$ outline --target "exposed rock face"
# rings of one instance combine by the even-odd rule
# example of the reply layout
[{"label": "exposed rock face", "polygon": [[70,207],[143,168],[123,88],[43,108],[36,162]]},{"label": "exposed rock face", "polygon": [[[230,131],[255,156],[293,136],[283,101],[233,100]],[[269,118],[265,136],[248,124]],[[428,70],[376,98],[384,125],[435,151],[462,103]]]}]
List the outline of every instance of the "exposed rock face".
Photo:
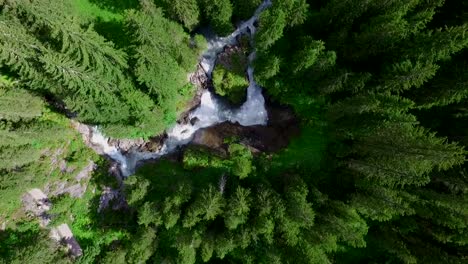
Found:
[{"label": "exposed rock face", "polygon": [[[153,137],[146,141],[143,139],[110,139],[109,142],[110,145],[114,146],[124,153],[129,152],[133,150],[144,151],[155,151],[161,147],[161,140],[165,137],[163,135]],[[96,145],[91,142],[93,131],[91,127],[76,121],[72,120],[71,122],[73,127],[81,134],[86,145],[91,148],[100,155],[106,155],[101,147]]]},{"label": "exposed rock face", "polygon": [[218,55],[216,63],[222,66],[226,69],[232,71],[239,71],[242,67],[242,71],[246,71],[248,63],[248,53],[245,48],[242,47],[238,45],[236,46],[229,46],[225,47],[224,51]]},{"label": "exposed rock face", "polygon": [[267,126],[253,126],[245,127],[238,124],[234,124],[227,122],[222,123],[215,126],[200,130],[195,135],[195,137],[191,144],[200,145],[205,146],[212,149],[219,150],[224,147],[224,139],[231,137],[235,137],[239,138],[240,142],[250,147],[253,152],[275,152],[287,146],[292,136],[299,134],[298,122],[291,110],[280,107],[272,107],[268,109],[269,115],[269,122]]},{"label": "exposed rock face", "polygon": [[90,160],[87,166],[82,169],[75,177],[75,181],[62,181],[52,182],[47,184],[44,189],[45,193],[52,197],[59,196],[68,193],[72,197],[81,198],[87,190],[88,182],[90,178],[92,173],[96,169],[96,164]]},{"label": "exposed rock face", "polygon": [[49,223],[51,221],[50,217],[47,212],[50,210],[51,204],[47,196],[39,189],[32,189],[22,196],[22,201],[25,211],[33,216],[38,218],[41,227],[46,227]]},{"label": "exposed rock face", "polygon": [[63,243],[67,248],[70,255],[74,258],[76,258],[82,256],[83,252],[80,246],[77,241],[74,237],[72,232],[68,226],[67,224],[62,224],[57,227],[52,229],[50,235],[50,237],[58,242]]},{"label": "exposed rock face", "polygon": [[193,84],[198,88],[205,89],[209,88],[211,84],[206,72],[203,67],[199,64],[197,66],[197,70],[193,73],[189,74],[189,81]]},{"label": "exposed rock face", "polygon": [[207,74],[203,67],[198,63],[197,70],[193,73],[189,74],[189,81],[196,87],[196,91],[195,95],[192,100],[189,101],[185,107],[186,110],[180,114],[179,122],[187,123],[191,120],[188,120],[189,115],[194,109],[200,105],[201,101],[201,97],[204,91],[204,90],[212,88],[212,82],[210,78],[208,78]]},{"label": "exposed rock face", "polygon": [[128,207],[127,203],[121,189],[113,189],[109,187],[104,187],[103,191],[100,198],[98,212],[100,212],[105,209],[109,207],[112,203],[112,210],[118,210],[123,209]]}]

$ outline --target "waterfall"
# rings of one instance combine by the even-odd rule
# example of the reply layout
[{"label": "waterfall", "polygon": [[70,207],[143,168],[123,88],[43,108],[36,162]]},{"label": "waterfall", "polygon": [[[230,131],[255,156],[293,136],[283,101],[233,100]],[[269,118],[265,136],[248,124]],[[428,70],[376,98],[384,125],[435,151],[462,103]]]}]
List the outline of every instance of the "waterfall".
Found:
[{"label": "waterfall", "polygon": [[[134,173],[137,162],[140,161],[158,158],[175,150],[180,146],[190,143],[193,138],[196,131],[202,128],[206,128],[225,121],[236,122],[243,126],[262,125],[266,125],[268,118],[264,99],[261,88],[257,84],[254,79],[254,70],[251,64],[256,56],[254,51],[249,57],[248,75],[249,83],[247,90],[247,99],[239,108],[233,108],[218,99],[209,91],[204,91],[201,97],[200,105],[189,114],[189,119],[195,121],[184,124],[177,124],[166,131],[167,137],[159,151],[153,152],[140,152],[136,151],[123,154],[115,147],[109,145],[108,140],[97,128],[93,128],[91,140],[92,143],[100,146],[105,154],[120,164],[120,169],[123,176],[128,176]],[[254,25],[262,11],[263,11],[271,5],[271,0],[265,0],[257,9],[252,17],[248,20],[240,24],[238,28],[227,37],[216,37],[208,40],[208,45],[207,49],[202,56],[201,65],[210,79],[214,68],[217,55],[228,45],[235,45],[237,37],[242,34],[247,33],[252,39],[256,29]]]}]

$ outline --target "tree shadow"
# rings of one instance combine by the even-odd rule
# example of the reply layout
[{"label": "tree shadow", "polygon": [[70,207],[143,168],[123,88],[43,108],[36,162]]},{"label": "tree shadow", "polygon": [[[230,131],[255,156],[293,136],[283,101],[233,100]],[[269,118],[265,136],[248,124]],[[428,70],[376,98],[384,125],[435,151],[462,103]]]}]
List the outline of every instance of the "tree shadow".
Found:
[{"label": "tree shadow", "polygon": [[94,28],[97,32],[108,40],[113,42],[117,48],[124,49],[128,48],[131,44],[131,40],[130,35],[126,33],[125,25],[123,21],[113,20],[109,21],[105,21],[99,18],[94,22]]}]

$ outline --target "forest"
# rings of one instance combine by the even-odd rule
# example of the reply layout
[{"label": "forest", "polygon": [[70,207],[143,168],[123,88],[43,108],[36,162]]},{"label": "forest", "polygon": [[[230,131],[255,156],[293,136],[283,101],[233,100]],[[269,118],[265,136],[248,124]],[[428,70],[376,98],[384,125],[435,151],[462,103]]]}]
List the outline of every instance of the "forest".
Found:
[{"label": "forest", "polygon": [[[246,70],[251,58],[255,81],[262,87],[269,116],[267,126],[252,126],[246,134],[240,124],[218,125],[210,129],[221,134],[221,142],[214,147],[191,143],[160,159],[141,164],[133,175],[119,179],[112,172],[113,160],[88,148],[73,124],[80,123],[99,128],[105,135],[115,139],[152,140],[179,121],[199,92],[188,76],[199,69],[200,58],[210,44],[208,35],[229,36],[241,22],[251,18],[263,0],[0,0],[0,263],[182,263],[318,263],[468,263],[468,0],[271,0],[255,22],[256,31],[239,39],[236,45],[224,49],[215,66],[209,88],[228,105],[238,105],[246,100],[249,83]],[[47,226],[24,208],[25,194],[34,187],[45,191],[52,205],[47,214]],[[50,237],[51,227],[68,224],[82,250],[81,256],[72,256],[64,243],[55,243]],[[280,129],[270,140],[252,133]],[[293,121],[286,123],[280,118],[288,113]],[[105,195],[111,197],[108,206],[102,206]]]}]

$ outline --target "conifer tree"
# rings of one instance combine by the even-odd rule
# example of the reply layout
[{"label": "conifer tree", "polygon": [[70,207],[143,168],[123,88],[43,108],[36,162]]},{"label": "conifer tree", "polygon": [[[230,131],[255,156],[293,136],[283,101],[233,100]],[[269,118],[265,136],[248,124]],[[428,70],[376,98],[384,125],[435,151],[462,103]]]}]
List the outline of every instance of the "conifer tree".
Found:
[{"label": "conifer tree", "polygon": [[229,199],[226,206],[224,218],[225,224],[228,229],[236,229],[240,225],[244,224],[247,220],[250,209],[251,200],[249,196],[251,190],[242,188],[243,187],[238,186],[235,192]]},{"label": "conifer tree", "polygon": [[283,31],[286,26],[286,14],[280,9],[267,9],[261,14],[259,19],[260,23],[258,31],[255,36],[255,42],[259,50],[264,50],[269,48],[279,39],[283,36]]},{"label": "conifer tree", "polygon": [[138,211],[138,224],[147,227],[151,225],[158,226],[162,224],[162,217],[155,204],[151,202],[145,202]]},{"label": "conifer tree", "polygon": [[404,56],[408,58],[435,62],[449,59],[451,55],[460,51],[468,45],[468,24],[464,24],[457,26],[449,27],[442,29],[438,29],[416,34],[415,40],[407,43],[408,47],[404,51]]},{"label": "conifer tree", "polygon": [[173,195],[166,198],[163,204],[163,208],[162,210],[164,222],[166,229],[173,227],[177,222],[181,216],[182,212],[181,208],[184,203],[188,202],[191,197],[191,186],[187,183],[181,183],[177,188]]},{"label": "conifer tree", "polygon": [[353,196],[352,205],[362,215],[373,220],[382,221],[387,221],[396,216],[411,215],[415,213],[413,206],[417,199],[417,197],[405,191],[381,186],[371,186],[376,184],[363,181],[358,187],[358,192]]},{"label": "conifer tree", "polygon": [[434,76],[439,68],[439,66],[435,64],[430,61],[419,61],[413,62],[410,60],[406,60],[399,63],[394,64],[387,70],[383,74],[382,86],[377,89],[384,89],[388,91],[396,92],[400,92],[413,88],[418,88],[420,87]]},{"label": "conifer tree", "polygon": [[61,43],[60,52],[79,63],[85,68],[90,68],[101,76],[101,78],[106,77],[109,79],[116,78],[118,82],[124,79],[123,71],[127,66],[125,53],[114,48],[114,45],[95,32],[91,26],[83,30],[77,19],[62,11],[69,10],[67,3],[61,0],[57,1],[46,0],[36,1],[30,4],[29,0],[15,0],[16,4],[15,7],[20,14],[28,18],[27,22],[31,25],[35,32],[40,30],[47,29],[50,33],[49,37]]},{"label": "conifer tree", "polygon": [[36,96],[34,96],[25,90],[16,88],[12,88],[4,89],[0,88],[0,120],[7,120],[11,122],[28,121],[41,116],[43,109],[43,101]]},{"label": "conifer tree", "polygon": [[294,54],[292,59],[293,63],[292,69],[293,73],[298,73],[298,72],[306,70],[312,66],[316,61],[319,55],[325,48],[323,41],[316,41],[309,37],[304,37],[300,42],[302,47]]},{"label": "conifer tree", "polygon": [[231,23],[231,19],[233,11],[233,7],[230,0],[200,0],[201,5],[204,12],[205,17],[206,17],[210,24],[215,30],[218,34],[222,35],[226,35],[233,30],[233,26]]},{"label": "conifer tree", "polygon": [[434,106],[445,106],[451,104],[463,102],[468,96],[468,74],[466,70],[468,66],[466,62],[459,61],[459,62],[452,61],[449,63],[444,63],[440,72],[428,83],[419,89],[413,91],[408,95],[422,108],[430,108]]},{"label": "conifer tree", "polygon": [[232,2],[234,10],[233,14],[237,17],[244,20],[247,19],[252,16],[252,15],[256,9],[262,2],[261,0],[232,0]]},{"label": "conifer tree", "polygon": [[355,141],[353,147],[353,152],[358,153],[364,157],[363,159],[352,159],[348,164],[351,169],[362,174],[366,178],[377,180],[383,185],[394,186],[403,186],[408,184],[420,186],[428,183],[430,181],[428,174],[432,169],[445,170],[459,164],[464,163],[464,149],[454,143],[446,143],[446,139],[436,137],[434,133],[429,133],[424,129],[408,124],[404,124],[384,122],[381,127],[371,132],[369,136]]},{"label": "conifer tree", "polygon": [[281,231],[283,237],[288,245],[293,246],[297,244],[300,239],[301,230],[312,226],[314,220],[315,214],[310,203],[307,200],[308,190],[306,184],[299,178],[293,179],[289,186],[286,187],[285,192],[286,197],[285,202],[286,210],[283,216],[279,216],[279,221],[280,223],[279,228]]},{"label": "conifer tree", "polygon": [[148,12],[138,12],[132,9],[126,13],[126,22],[129,29],[134,36],[136,67],[135,71],[138,81],[147,88],[151,96],[157,100],[159,106],[163,111],[166,116],[165,120],[170,120],[175,119],[176,108],[179,102],[180,94],[187,84],[186,73],[195,66],[197,51],[190,48],[190,40],[181,27],[163,17],[162,11],[153,7],[149,7]]},{"label": "conifer tree", "polygon": [[202,220],[209,221],[214,220],[217,216],[221,214],[224,206],[224,199],[219,191],[211,184],[207,189],[205,189],[189,208],[185,217],[183,220],[183,227],[189,228],[195,225]]},{"label": "conifer tree", "polygon": [[198,4],[196,0],[177,0],[173,1],[163,0],[159,0],[155,2],[162,6],[165,10],[166,15],[175,19],[181,22],[188,31],[193,31],[198,24],[200,16],[200,12]]}]

